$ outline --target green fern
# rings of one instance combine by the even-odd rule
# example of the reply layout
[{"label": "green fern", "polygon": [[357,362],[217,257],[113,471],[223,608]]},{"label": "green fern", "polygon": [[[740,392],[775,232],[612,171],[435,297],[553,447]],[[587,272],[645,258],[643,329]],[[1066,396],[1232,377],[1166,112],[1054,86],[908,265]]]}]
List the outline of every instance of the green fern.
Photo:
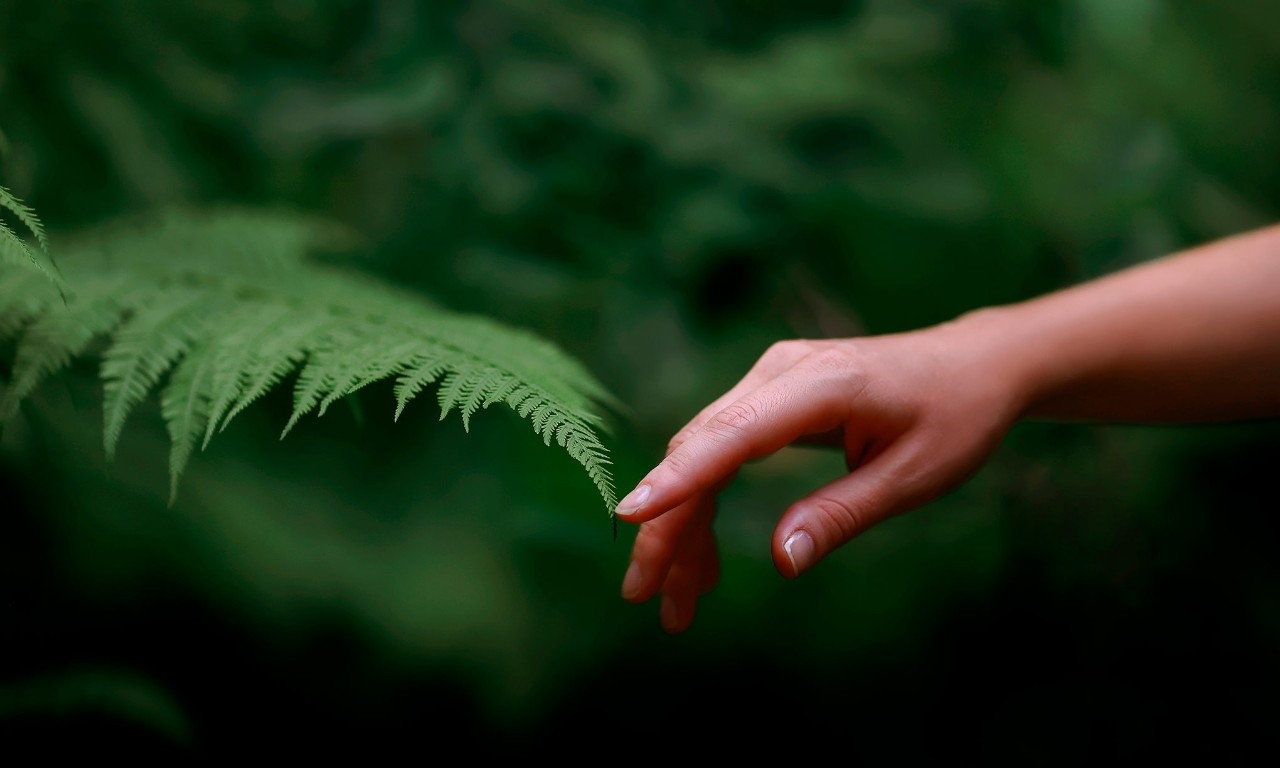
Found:
[{"label": "green fern", "polygon": [[318,248],[347,237],[333,225],[296,215],[242,210],[174,211],[108,226],[68,238],[59,249],[70,287],[65,302],[58,300],[58,285],[32,277],[43,270],[36,261],[0,263],[0,340],[16,340],[11,380],[0,396],[0,424],[14,416],[20,405],[43,381],[104,341],[100,371],[104,386],[104,450],[111,459],[130,413],[156,390],[171,440],[169,467],[171,504],[190,458],[248,406],[295,374],[293,410],[281,434],[282,439],[308,414],[323,415],[333,403],[378,380],[395,379],[395,420],[418,394],[435,384],[441,420],[456,409],[467,432],[477,411],[502,402],[531,423],[546,445],[556,442],[584,467],[611,515],[616,502],[608,453],[599,435],[606,426],[596,407],[618,404],[586,369],[545,340],[479,317],[458,315],[357,271],[345,270],[308,257]]},{"label": "green fern", "polygon": [[34,248],[15,232],[4,220],[0,217],[0,264],[19,262],[24,260],[32,265],[57,287],[61,291],[66,290],[62,275],[49,253],[48,241],[41,221],[27,205],[4,186],[0,186],[0,210],[6,210],[13,214],[21,224],[27,228],[36,239],[36,244]]}]

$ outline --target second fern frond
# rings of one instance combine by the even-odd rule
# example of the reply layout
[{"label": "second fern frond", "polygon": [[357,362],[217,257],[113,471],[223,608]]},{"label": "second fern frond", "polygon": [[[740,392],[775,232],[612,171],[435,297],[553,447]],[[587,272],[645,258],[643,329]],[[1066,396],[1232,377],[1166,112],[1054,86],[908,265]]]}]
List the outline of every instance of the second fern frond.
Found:
[{"label": "second fern frond", "polygon": [[32,246],[0,217],[0,264],[26,261],[38,270],[62,292],[65,288],[62,275],[49,253],[48,241],[42,223],[37,215],[20,199],[4,186],[0,186],[0,211],[8,211],[34,236],[36,243]]}]

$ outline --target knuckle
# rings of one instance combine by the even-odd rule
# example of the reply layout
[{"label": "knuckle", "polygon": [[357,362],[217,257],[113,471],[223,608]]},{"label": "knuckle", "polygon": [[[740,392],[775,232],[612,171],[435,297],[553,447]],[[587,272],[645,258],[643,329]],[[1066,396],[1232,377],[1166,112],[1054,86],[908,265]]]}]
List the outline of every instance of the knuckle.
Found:
[{"label": "knuckle", "polygon": [[812,500],[811,513],[814,523],[843,543],[852,539],[869,528],[871,517],[868,505],[863,502],[820,495]]},{"label": "knuckle", "polygon": [[663,463],[667,471],[671,473],[680,482],[687,482],[696,476],[695,466],[693,462],[686,452],[682,452],[674,449],[664,460]]},{"label": "knuckle", "polygon": [[793,349],[796,343],[794,340],[784,340],[771,343],[762,356],[762,358],[771,360],[788,356],[789,350]]},{"label": "knuckle", "polygon": [[851,351],[840,347],[830,346],[825,346],[810,353],[805,359],[809,366],[821,372],[839,374],[857,373],[861,367],[857,358]]},{"label": "knuckle", "polygon": [[669,457],[673,453],[690,438],[694,431],[693,427],[687,426],[676,433],[667,443],[666,453]]},{"label": "knuckle", "polygon": [[760,358],[760,363],[767,363],[771,367],[786,365],[805,356],[812,348],[812,342],[802,339],[788,339],[774,342],[767,348]]},{"label": "knuckle", "polygon": [[634,547],[637,552],[642,552],[650,558],[660,561],[666,561],[677,545],[679,537],[679,530],[669,525],[662,524],[655,520],[646,522],[641,525],[637,534]]},{"label": "knuckle", "polygon": [[751,426],[759,417],[758,409],[750,403],[745,401],[740,401],[731,404],[722,409],[711,418],[707,426],[716,431],[729,436],[733,436],[741,433]]}]

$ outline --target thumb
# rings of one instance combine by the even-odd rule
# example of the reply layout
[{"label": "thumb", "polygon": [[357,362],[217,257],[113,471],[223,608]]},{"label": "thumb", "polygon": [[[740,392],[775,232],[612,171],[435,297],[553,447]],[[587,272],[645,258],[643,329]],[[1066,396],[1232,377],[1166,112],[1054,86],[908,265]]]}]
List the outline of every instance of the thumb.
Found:
[{"label": "thumb", "polygon": [[808,570],[828,554],[888,518],[924,503],[937,494],[929,491],[928,484],[910,466],[910,452],[900,445],[880,454],[848,474],[793,503],[781,518],[773,535],[772,554],[776,568],[783,575],[793,579]]}]

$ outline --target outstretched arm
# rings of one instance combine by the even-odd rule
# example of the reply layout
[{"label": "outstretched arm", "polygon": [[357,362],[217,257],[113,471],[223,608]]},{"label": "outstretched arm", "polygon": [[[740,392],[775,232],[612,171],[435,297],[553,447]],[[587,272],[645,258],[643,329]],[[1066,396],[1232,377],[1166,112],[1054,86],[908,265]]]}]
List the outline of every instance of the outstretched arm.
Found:
[{"label": "outstretched arm", "polygon": [[1023,418],[1188,423],[1280,416],[1280,229],[1279,225],[1219,241],[1021,303],[975,311],[950,322],[911,332],[849,339],[785,341],[772,346],[733,388],[701,411],[671,440],[666,456],[617,507],[621,519],[640,524],[622,591],[625,599],[640,603],[662,594],[661,623],[668,632],[682,632],[693,620],[697,597],[713,587],[720,573],[712,525],[717,495],[744,463],[794,443],[828,442],[843,448],[849,473],[788,506],[774,531],[771,554],[780,573],[793,579],[840,546],[881,521],[917,507],[954,488],[977,471],[1016,421]]}]

